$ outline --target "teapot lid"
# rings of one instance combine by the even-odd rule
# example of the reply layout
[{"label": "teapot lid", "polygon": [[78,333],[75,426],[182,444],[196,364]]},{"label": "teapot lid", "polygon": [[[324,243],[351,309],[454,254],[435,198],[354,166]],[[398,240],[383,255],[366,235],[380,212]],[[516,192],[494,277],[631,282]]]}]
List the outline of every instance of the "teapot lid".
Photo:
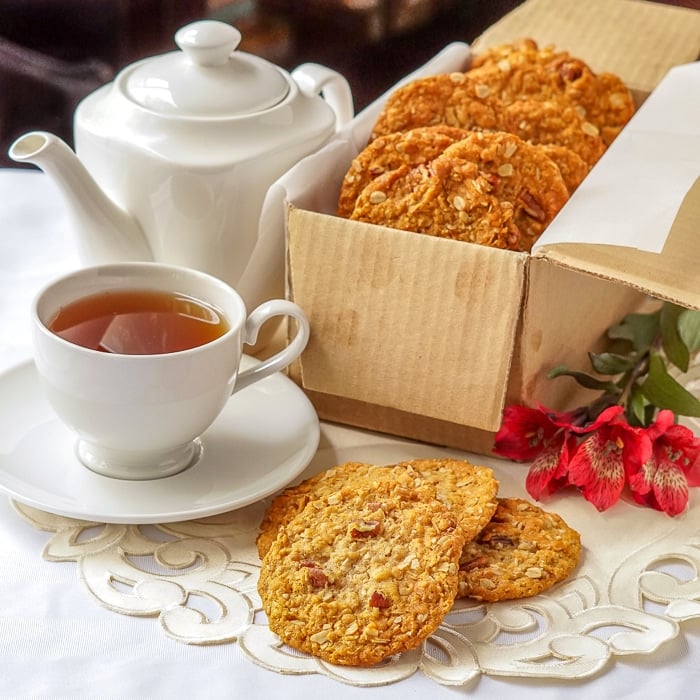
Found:
[{"label": "teapot lid", "polygon": [[264,59],[236,50],[241,38],[240,32],[230,24],[213,20],[201,20],[182,27],[175,33],[175,41],[180,50],[143,60],[125,69],[116,81],[132,101],[152,111],[163,115],[205,118],[223,118],[255,113],[271,107],[283,100],[289,92],[289,82],[282,71]]}]

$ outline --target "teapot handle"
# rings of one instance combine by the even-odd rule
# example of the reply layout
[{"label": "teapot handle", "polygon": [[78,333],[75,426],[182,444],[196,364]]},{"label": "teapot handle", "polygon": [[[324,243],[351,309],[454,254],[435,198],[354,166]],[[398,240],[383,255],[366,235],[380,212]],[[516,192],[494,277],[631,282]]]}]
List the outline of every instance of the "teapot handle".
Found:
[{"label": "teapot handle", "polygon": [[354,109],[352,93],[348,81],[339,73],[325,66],[315,63],[304,63],[292,71],[291,75],[303,94],[308,97],[322,96],[335,113],[336,117],[336,130],[348,123],[354,117]]}]

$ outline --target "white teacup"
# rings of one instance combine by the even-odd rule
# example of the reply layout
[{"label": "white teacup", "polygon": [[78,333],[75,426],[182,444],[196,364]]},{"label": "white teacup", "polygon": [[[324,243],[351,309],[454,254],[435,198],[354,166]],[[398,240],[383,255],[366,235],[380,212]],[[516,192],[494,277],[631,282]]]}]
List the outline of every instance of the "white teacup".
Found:
[{"label": "white teacup", "polygon": [[[131,479],[152,479],[172,475],[196,462],[201,450],[198,438],[221,412],[231,394],[289,365],[305,348],[309,335],[309,324],[300,306],[280,298],[263,303],[249,314],[239,294],[224,282],[205,273],[166,264],[138,262],[91,267],[74,272],[48,284],[35,298],[32,308],[33,343],[36,368],[47,399],[59,418],[77,433],[76,452],[82,463],[93,471],[112,477]],[[205,303],[221,312],[230,328],[216,339],[193,348],[158,354],[122,354],[87,348],[64,339],[46,327],[59,309],[78,299],[111,290],[129,289],[175,292]],[[245,371],[239,371],[244,344],[255,344],[259,328],[270,318],[286,314],[296,320],[297,332],[290,344],[265,361]]]}]

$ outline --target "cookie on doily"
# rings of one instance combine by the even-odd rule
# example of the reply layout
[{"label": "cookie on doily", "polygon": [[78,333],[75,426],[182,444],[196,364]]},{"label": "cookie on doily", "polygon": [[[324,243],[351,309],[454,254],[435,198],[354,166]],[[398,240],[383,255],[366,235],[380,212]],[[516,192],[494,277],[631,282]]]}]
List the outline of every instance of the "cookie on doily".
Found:
[{"label": "cookie on doily", "polygon": [[580,535],[557,514],[548,512],[525,500],[516,498],[500,498],[493,518],[475,539],[465,544],[460,560],[458,597],[467,597],[489,602],[517,599],[539,594],[568,577],[578,563],[581,549]]},{"label": "cookie on doily", "polygon": [[263,559],[258,588],[270,629],[288,645],[334,664],[357,666],[373,665],[392,655],[418,647],[440,624],[453,605],[457,591],[458,561],[464,542],[464,536],[452,511],[435,498],[425,498],[426,491],[412,491],[391,481],[382,481],[359,488],[355,483],[312,501],[281,530]]}]

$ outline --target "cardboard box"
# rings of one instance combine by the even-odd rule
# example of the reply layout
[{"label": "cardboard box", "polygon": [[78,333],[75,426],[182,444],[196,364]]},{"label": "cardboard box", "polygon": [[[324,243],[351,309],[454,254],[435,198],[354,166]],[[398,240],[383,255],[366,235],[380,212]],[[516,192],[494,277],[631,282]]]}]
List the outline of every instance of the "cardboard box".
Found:
[{"label": "cardboard box", "polygon": [[[305,309],[311,321],[312,339],[290,376],[307,392],[322,419],[488,454],[505,405],[518,402],[564,408],[586,398],[571,379],[546,380],[547,373],[556,363],[587,370],[587,352],[601,346],[605,330],[628,312],[648,303],[648,294],[700,309],[700,184],[696,182],[700,150],[700,70],[700,64],[678,68],[640,110],[552,224],[531,256],[345,220],[333,216],[340,183],[353,156],[363,147],[381,104],[372,105],[337,139],[289,173],[284,185],[289,202],[287,224],[287,295]],[[641,102],[674,65],[694,61],[700,53],[700,12],[635,0],[530,0],[484,33],[475,44],[476,49],[524,36],[565,49],[587,61],[596,70],[613,70],[633,87]],[[465,68],[469,60],[469,47],[455,43],[414,76]],[[612,222],[615,245],[589,242]],[[623,231],[631,234],[625,247]]]}]

